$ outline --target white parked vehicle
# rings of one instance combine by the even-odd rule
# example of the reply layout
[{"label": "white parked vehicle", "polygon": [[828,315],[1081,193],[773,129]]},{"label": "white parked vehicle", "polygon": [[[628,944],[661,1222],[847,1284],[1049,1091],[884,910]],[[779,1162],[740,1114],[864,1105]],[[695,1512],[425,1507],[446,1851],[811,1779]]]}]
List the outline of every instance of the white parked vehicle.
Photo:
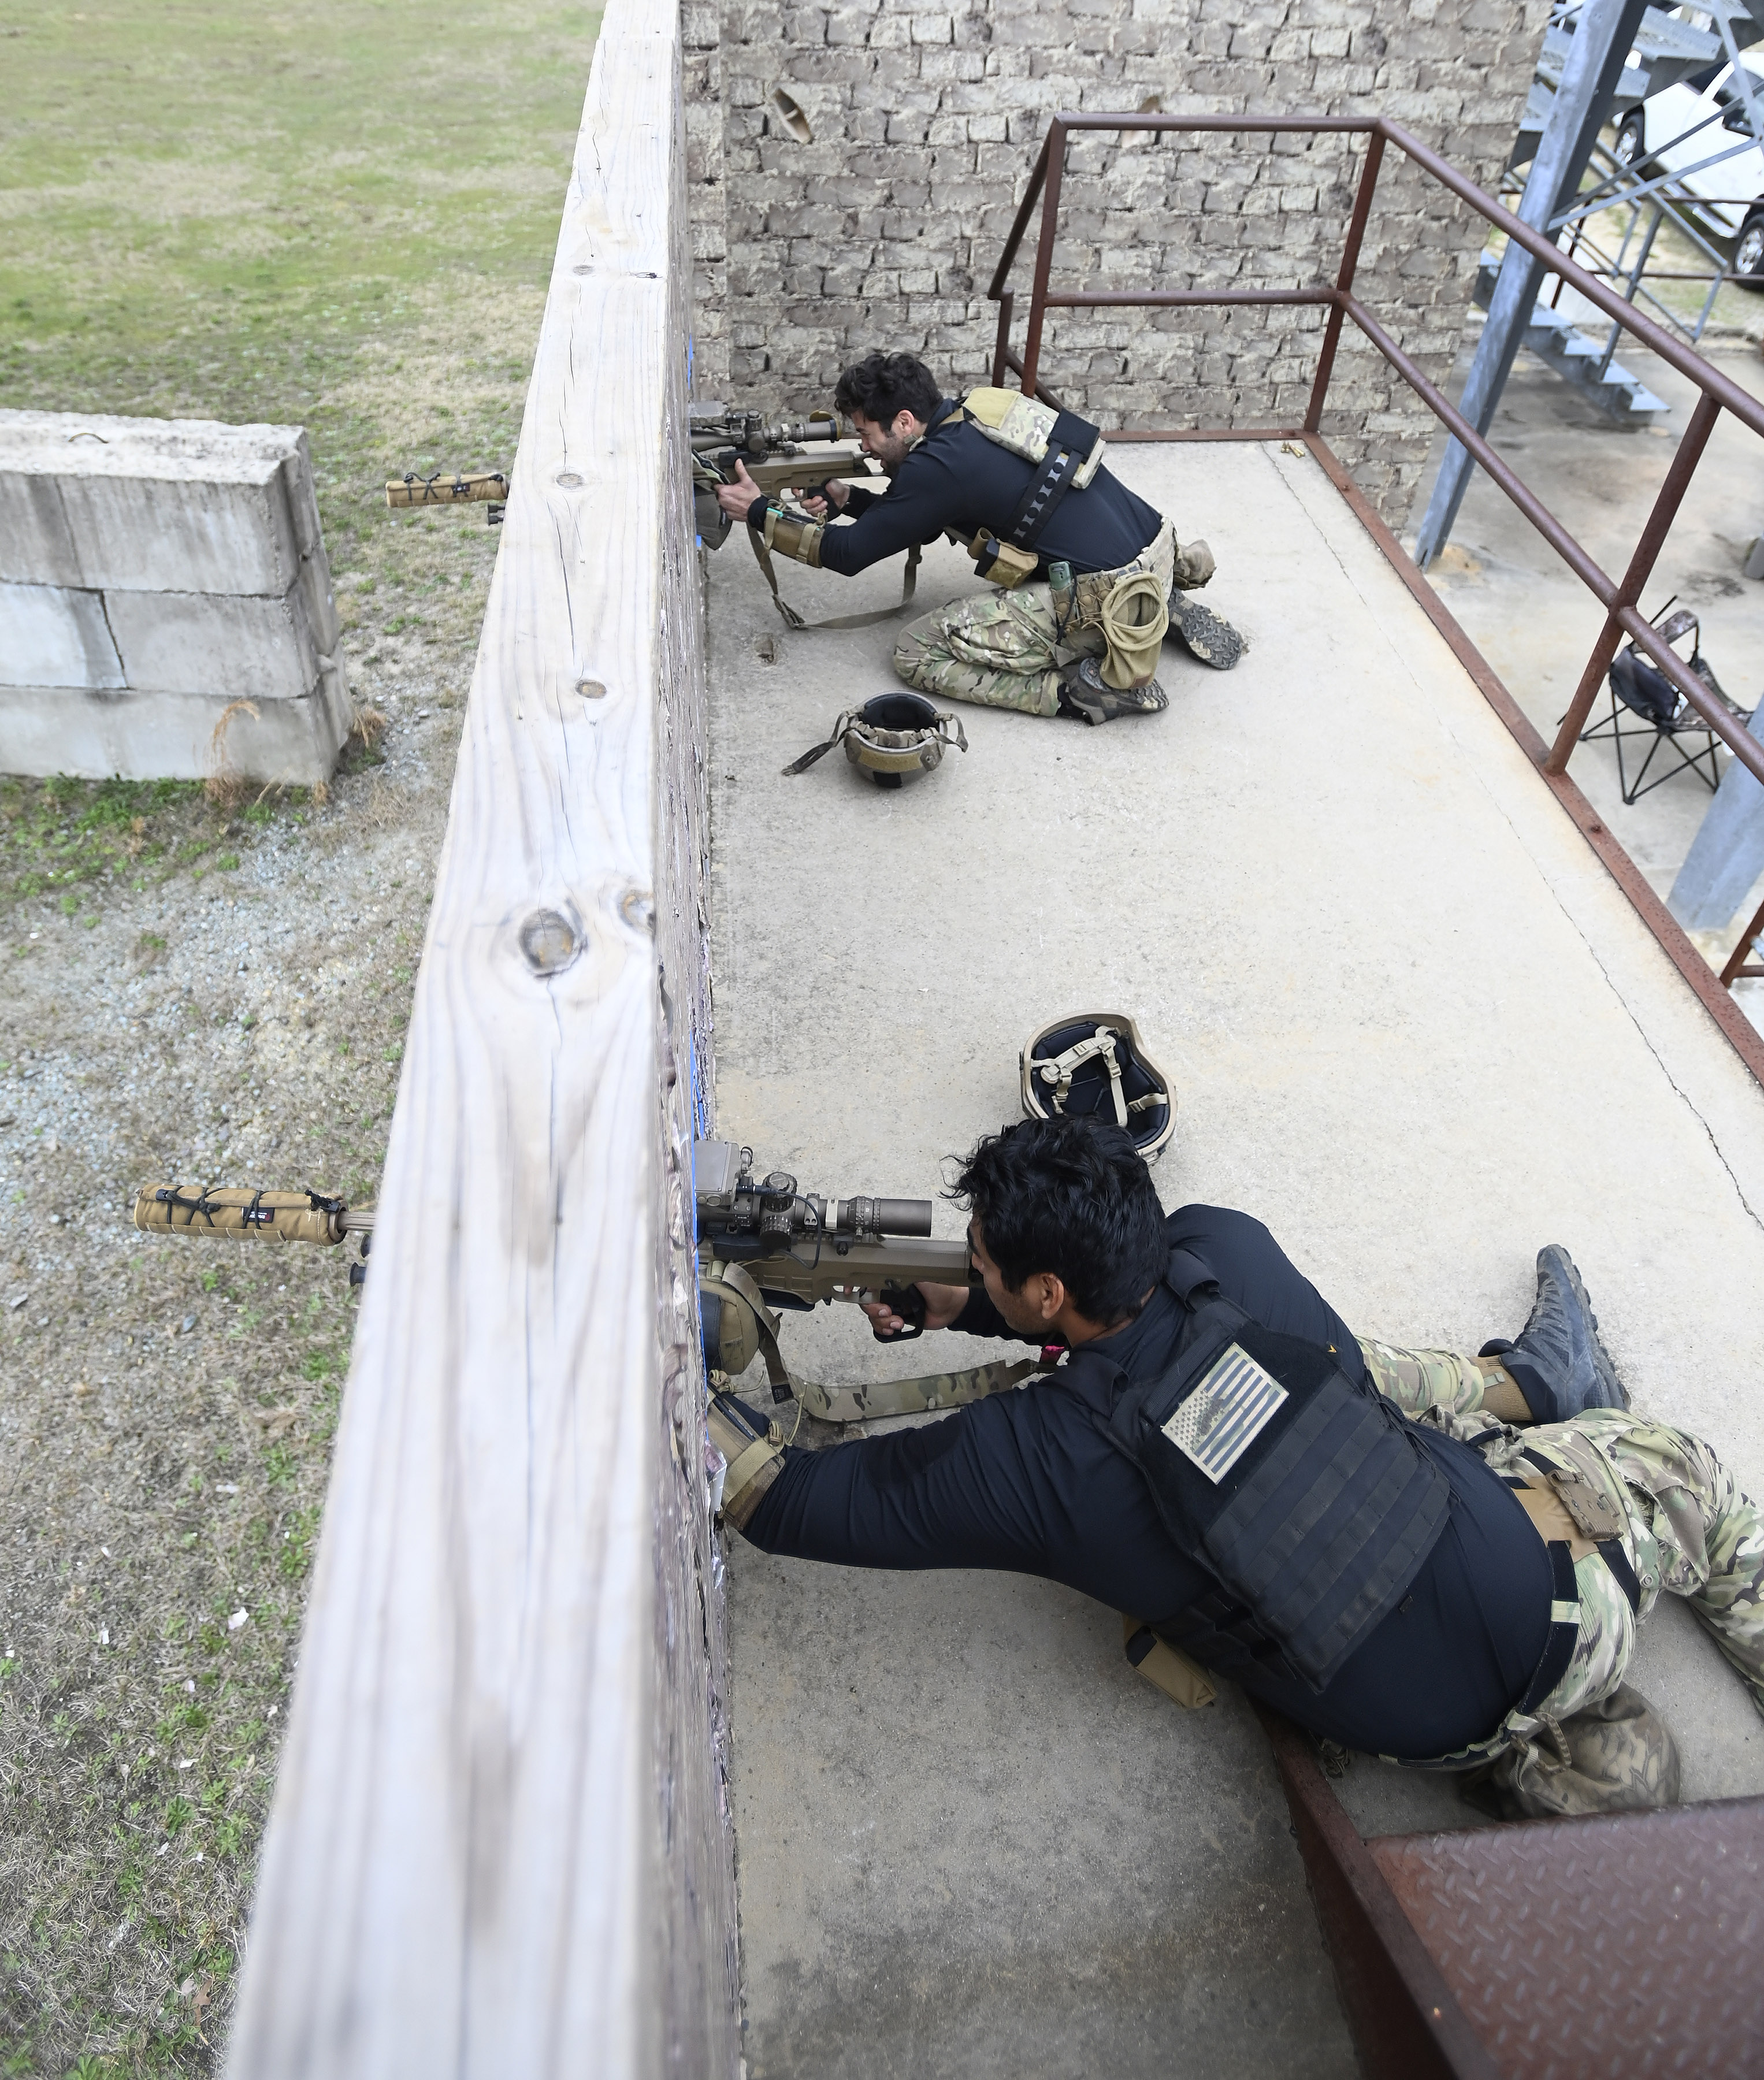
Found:
[{"label": "white parked vehicle", "polygon": [[1732,65],[1724,61],[1664,90],[1636,106],[1623,120],[1614,146],[1619,161],[1638,172],[1648,167],[1674,175],[1679,186],[1693,197],[1701,229],[1720,239],[1734,239],[1733,267],[1745,287],[1764,291],[1764,146],[1756,140],[1764,131],[1764,74],[1745,65],[1746,84],[1756,102],[1758,126],[1755,132]]}]

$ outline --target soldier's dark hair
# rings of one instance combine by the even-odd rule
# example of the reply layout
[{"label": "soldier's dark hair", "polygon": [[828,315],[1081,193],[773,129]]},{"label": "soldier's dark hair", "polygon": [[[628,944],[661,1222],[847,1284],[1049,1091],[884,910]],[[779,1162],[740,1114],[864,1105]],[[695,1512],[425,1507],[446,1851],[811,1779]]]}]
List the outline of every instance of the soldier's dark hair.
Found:
[{"label": "soldier's dark hair", "polygon": [[911,354],[873,352],[841,373],[834,392],[835,409],[843,416],[860,415],[874,423],[888,426],[903,409],[921,421],[928,421],[941,399],[939,387],[926,365]]},{"label": "soldier's dark hair", "polygon": [[970,1207],[978,1219],[984,1245],[1013,1293],[1038,1271],[1058,1276],[1078,1311],[1089,1321],[1112,1327],[1133,1319],[1164,1269],[1168,1254],[1162,1210],[1146,1163],[1125,1129],[1087,1117],[1019,1121],[981,1140],[964,1160],[950,1196]]}]

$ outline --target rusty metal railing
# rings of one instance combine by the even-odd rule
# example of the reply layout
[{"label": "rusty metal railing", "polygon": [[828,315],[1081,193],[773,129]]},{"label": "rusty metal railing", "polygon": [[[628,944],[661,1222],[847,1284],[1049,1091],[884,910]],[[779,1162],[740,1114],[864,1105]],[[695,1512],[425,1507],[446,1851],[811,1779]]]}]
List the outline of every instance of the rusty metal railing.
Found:
[{"label": "rusty metal railing", "polygon": [[[1754,1074],[1764,1084],[1764,1042],[1565,770],[1616,652],[1626,637],[1656,665],[1697,715],[1750,773],[1764,782],[1764,749],[1641,615],[1637,605],[1721,413],[1764,436],[1764,406],[1398,125],[1384,118],[1064,112],[1054,116],[987,294],[999,305],[991,376],[997,386],[1014,372],[1024,392],[1059,405],[1039,375],[1047,312],[1067,309],[1313,306],[1328,309],[1306,414],[1301,426],[1117,433],[1116,438],[1149,440],[1301,441],[1322,465]],[[1393,147],[1695,385],[1699,398],[1622,576],[1609,575],[1397,343],[1355,292],[1355,280],[1386,146]],[[1339,135],[1365,137],[1366,150],[1334,286],[1064,291],[1050,286],[1068,141],[1075,132]],[[1547,745],[1331,451],[1321,428],[1345,321],[1353,322],[1561,558],[1605,610],[1599,634],[1553,743]],[[1038,202],[1041,207],[1022,355],[1010,347],[1016,296],[1006,285]]]},{"label": "rusty metal railing", "polygon": [[[1764,405],[1640,312],[1403,128],[1384,118],[1180,115],[1068,112],[1054,115],[987,294],[1000,305],[992,377],[997,385],[1014,371],[1026,394],[1052,395],[1038,380],[1046,312],[1060,309],[1322,305],[1330,310],[1306,416],[1301,427],[1198,430],[1188,438],[1294,438],[1317,446],[1344,321],[1350,319],[1472,455],[1606,609],[1605,622],[1544,765],[1552,774],[1563,773],[1615,654],[1626,636],[1653,661],[1735,757],[1764,782],[1764,750],[1640,614],[1637,603],[1721,411],[1764,436]],[[1608,575],[1407,355],[1353,291],[1355,275],[1386,145],[1395,148],[1692,382],[1702,394],[1628,566],[1619,579]],[[1050,287],[1067,143],[1073,132],[1099,132],[1364,135],[1368,144],[1334,287],[1062,292]],[[1039,199],[1041,207],[1023,354],[1019,359],[1008,345],[1016,297],[1005,285]]]}]

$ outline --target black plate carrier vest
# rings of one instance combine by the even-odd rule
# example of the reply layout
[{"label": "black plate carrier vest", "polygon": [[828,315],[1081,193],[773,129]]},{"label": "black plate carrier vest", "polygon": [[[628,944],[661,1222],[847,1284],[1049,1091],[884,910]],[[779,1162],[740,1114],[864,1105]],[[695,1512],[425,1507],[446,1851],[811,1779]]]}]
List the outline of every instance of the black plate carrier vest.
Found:
[{"label": "black plate carrier vest", "polygon": [[1175,1359],[1158,1378],[1121,1385],[1108,1422],[1109,1439],[1142,1469],[1166,1529],[1178,1545],[1210,1568],[1242,1608],[1201,1612],[1201,1625],[1156,1625],[1217,1667],[1251,1654],[1274,1673],[1293,1672],[1319,1692],[1408,1589],[1445,1525],[1449,1486],[1405,1418],[1379,1395],[1352,1385],[1326,1347],[1268,1331],[1219,1294],[1211,1272],[1188,1252],[1173,1252],[1166,1279],[1188,1315]]}]

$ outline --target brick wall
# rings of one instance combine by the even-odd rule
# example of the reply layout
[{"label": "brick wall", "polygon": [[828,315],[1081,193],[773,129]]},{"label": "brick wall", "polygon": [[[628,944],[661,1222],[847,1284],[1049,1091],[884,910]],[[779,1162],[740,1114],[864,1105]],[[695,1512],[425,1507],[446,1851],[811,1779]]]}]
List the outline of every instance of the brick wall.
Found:
[{"label": "brick wall", "polygon": [[[780,0],[709,0],[686,9],[689,176],[694,196],[698,391],[776,406],[823,402],[840,367],[874,345],[919,352],[952,389],[987,379],[996,310],[983,294],[1053,111],[1138,109],[1154,99],[1167,112],[1388,114],[1489,186],[1510,151],[1543,31],[1544,0],[1410,0],[1400,14],[1355,0],[960,0],[953,11],[919,13],[871,0],[812,6]],[[1096,137],[1072,142],[1054,279],[1067,287],[1290,286],[1334,277],[1363,145],[1339,139]],[[1041,373],[1062,399],[1107,426],[1282,424],[1301,417],[1314,364],[1319,312],[1079,312],[1050,317]],[[1389,153],[1358,279],[1361,295],[1434,380],[1443,380],[1460,341],[1481,236],[1480,220]],[[1324,429],[1387,515],[1399,522],[1419,478],[1432,421],[1377,354],[1349,333]],[[806,145],[788,134],[772,97],[781,87],[802,107],[815,132]],[[1028,250],[1012,280],[1026,304]]]}]

